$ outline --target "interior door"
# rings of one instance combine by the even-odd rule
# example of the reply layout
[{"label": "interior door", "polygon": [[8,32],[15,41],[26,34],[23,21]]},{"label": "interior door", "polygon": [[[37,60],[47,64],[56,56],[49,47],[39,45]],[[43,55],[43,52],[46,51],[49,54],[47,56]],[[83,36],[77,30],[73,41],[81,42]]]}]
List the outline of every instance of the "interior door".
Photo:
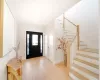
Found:
[{"label": "interior door", "polygon": [[[38,57],[43,55],[43,33],[37,32],[27,32],[27,39],[30,39],[28,40],[30,41],[27,40],[27,58],[31,58]],[[29,37],[30,38],[28,38],[28,37]]]},{"label": "interior door", "polygon": [[45,57],[49,59],[48,51],[49,47],[48,42],[48,37],[49,36],[45,35]]},{"label": "interior door", "polygon": [[48,56],[51,61],[53,61],[54,54],[53,53],[54,48],[53,45],[53,36],[51,35],[49,35],[48,40]]}]

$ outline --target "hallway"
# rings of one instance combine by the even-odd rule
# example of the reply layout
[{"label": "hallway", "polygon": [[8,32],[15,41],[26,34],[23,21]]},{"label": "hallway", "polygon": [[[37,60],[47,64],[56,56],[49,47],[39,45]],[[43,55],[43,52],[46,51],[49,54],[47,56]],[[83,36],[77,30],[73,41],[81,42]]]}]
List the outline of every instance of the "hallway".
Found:
[{"label": "hallway", "polygon": [[39,58],[34,58],[26,60],[24,63],[22,70],[22,80],[68,80],[68,76],[66,76],[66,74],[64,70],[62,70],[64,69],[60,67],[62,66],[58,67],[52,64],[49,60],[44,57],[37,57]]},{"label": "hallway", "polygon": [[[100,68],[100,62],[99,45],[100,37],[98,40],[99,32],[98,30],[100,25],[99,21],[100,17],[99,12],[100,7],[99,0],[0,0],[0,80],[99,80]],[[67,64],[67,67],[63,66]],[[10,65],[8,64],[11,63]]]}]

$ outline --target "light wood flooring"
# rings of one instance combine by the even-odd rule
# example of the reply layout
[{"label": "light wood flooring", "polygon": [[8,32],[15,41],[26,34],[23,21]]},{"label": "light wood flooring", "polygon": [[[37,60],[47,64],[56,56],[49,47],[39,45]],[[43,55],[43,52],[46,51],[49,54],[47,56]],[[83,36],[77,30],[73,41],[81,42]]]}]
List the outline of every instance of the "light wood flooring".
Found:
[{"label": "light wood flooring", "polygon": [[66,66],[65,68],[62,63],[57,65],[55,65],[47,59],[44,57],[37,57],[39,58],[34,58],[26,60],[23,65],[22,70],[22,80],[69,80],[68,77]]}]

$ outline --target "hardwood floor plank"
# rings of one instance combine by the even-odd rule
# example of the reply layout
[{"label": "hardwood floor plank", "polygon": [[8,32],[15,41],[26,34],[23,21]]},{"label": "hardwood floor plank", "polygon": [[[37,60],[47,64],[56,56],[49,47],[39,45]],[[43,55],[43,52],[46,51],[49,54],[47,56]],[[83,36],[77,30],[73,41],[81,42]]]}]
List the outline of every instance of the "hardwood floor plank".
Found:
[{"label": "hardwood floor plank", "polygon": [[22,72],[22,80],[69,80],[68,77],[68,75],[62,70],[64,69],[62,69],[57,66],[53,64],[47,59],[44,57],[38,57],[40,58],[35,58],[26,60],[23,65]]}]

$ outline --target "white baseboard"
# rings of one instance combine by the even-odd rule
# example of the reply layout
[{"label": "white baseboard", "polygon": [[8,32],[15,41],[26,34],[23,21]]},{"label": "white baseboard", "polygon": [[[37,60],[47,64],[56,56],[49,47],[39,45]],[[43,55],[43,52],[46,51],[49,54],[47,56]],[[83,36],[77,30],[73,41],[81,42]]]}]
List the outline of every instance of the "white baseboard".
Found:
[{"label": "white baseboard", "polygon": [[62,60],[58,60],[53,62],[55,63],[53,64],[57,64],[64,61]]}]

